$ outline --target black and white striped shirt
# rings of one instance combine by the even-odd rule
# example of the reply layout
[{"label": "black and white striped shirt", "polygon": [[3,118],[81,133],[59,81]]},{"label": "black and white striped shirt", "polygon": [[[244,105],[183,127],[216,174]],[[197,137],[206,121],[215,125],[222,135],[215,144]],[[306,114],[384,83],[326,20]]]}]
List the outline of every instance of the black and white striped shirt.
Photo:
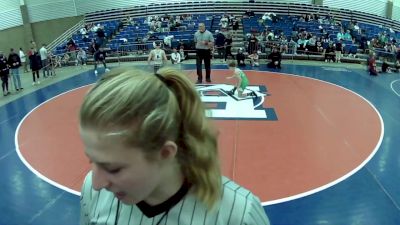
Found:
[{"label": "black and white striped shirt", "polygon": [[114,225],[116,220],[116,214],[119,210],[118,225],[154,225],[158,224],[163,225],[268,225],[270,224],[266,214],[258,198],[249,191],[225,177],[222,177],[223,187],[223,197],[213,211],[208,210],[206,206],[202,203],[189,191],[180,201],[167,211],[151,217],[146,216],[137,205],[126,205],[121,202],[118,211],[117,208],[118,202],[113,193],[106,190],[96,191],[92,188],[92,175],[91,171],[86,177],[82,190],[81,197],[81,216],[80,225],[92,225],[96,224],[107,225]]}]

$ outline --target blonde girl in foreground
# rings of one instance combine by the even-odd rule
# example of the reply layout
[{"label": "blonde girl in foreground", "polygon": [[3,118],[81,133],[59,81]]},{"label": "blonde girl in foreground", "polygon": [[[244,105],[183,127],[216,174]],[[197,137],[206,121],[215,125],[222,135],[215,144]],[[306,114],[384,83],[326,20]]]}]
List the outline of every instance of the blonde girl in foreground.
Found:
[{"label": "blonde girl in foreground", "polygon": [[121,224],[152,224],[156,225],[165,224],[224,224],[269,225],[269,221],[258,198],[249,191],[225,177],[221,176],[217,142],[218,135],[210,120],[205,117],[205,109],[193,84],[182,72],[168,68],[161,68],[156,75],[150,72],[134,70],[114,70],[104,75],[86,95],[80,110],[80,132],[85,148],[85,152],[91,163],[91,170],[87,175],[82,188],[81,201],[81,225],[92,224],[106,224],[110,225]]}]

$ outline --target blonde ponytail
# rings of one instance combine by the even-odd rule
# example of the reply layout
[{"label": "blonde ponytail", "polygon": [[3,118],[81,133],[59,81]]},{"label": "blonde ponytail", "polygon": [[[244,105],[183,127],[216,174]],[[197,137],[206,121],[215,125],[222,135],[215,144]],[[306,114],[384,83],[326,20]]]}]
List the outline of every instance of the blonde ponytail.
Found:
[{"label": "blonde ponytail", "polygon": [[163,68],[158,71],[158,74],[164,77],[166,84],[175,95],[177,99],[181,115],[180,136],[176,142],[181,149],[178,153],[178,159],[182,167],[182,170],[186,177],[195,186],[195,192],[202,201],[210,208],[219,200],[221,191],[221,176],[218,152],[217,133],[209,120],[205,115],[205,107],[191,81],[182,73],[170,68]]}]

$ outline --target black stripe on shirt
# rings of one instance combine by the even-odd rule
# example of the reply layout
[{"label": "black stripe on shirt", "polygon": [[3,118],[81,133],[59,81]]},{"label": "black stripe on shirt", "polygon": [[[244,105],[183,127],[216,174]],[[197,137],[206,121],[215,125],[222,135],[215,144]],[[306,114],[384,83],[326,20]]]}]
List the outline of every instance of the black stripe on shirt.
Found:
[{"label": "black stripe on shirt", "polygon": [[240,224],[244,223],[243,222],[246,211],[247,204],[249,195],[252,193],[250,191],[246,196],[246,198],[244,210],[242,216],[242,218]]},{"label": "black stripe on shirt", "polygon": [[230,222],[233,211],[235,205],[236,197],[236,193],[239,188],[240,190],[240,186],[238,186],[234,191],[234,197],[232,205],[230,212],[230,214],[228,220],[228,225],[230,224]]},{"label": "black stripe on shirt", "polygon": [[190,225],[192,225],[193,221],[194,213],[196,208],[197,200],[195,200],[195,201],[192,214]]},{"label": "black stripe on shirt", "polygon": [[187,199],[185,197],[182,202],[182,203],[178,216],[178,225],[179,225],[180,221],[181,214],[185,200]]},{"label": "black stripe on shirt", "polygon": [[[109,212],[106,220],[106,224],[107,224],[111,214],[113,207],[113,203],[115,199],[115,196],[112,200],[111,204],[110,205]],[[116,213],[118,213],[117,211]]]},{"label": "black stripe on shirt", "polygon": [[96,213],[99,200],[100,199],[101,191],[99,191],[98,194],[95,205],[94,212],[95,213]]},{"label": "black stripe on shirt", "polygon": [[129,225],[132,217],[133,210],[133,206],[131,206],[130,215],[128,221],[128,225]]}]

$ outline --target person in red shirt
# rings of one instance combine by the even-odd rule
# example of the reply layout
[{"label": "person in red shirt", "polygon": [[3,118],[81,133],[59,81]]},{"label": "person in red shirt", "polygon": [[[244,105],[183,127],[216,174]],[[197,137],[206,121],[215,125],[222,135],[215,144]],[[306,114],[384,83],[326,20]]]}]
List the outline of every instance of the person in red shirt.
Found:
[{"label": "person in red shirt", "polygon": [[376,69],[376,62],[375,53],[371,53],[370,56],[370,58],[368,60],[368,66],[370,75],[377,76],[378,74],[378,73]]}]

